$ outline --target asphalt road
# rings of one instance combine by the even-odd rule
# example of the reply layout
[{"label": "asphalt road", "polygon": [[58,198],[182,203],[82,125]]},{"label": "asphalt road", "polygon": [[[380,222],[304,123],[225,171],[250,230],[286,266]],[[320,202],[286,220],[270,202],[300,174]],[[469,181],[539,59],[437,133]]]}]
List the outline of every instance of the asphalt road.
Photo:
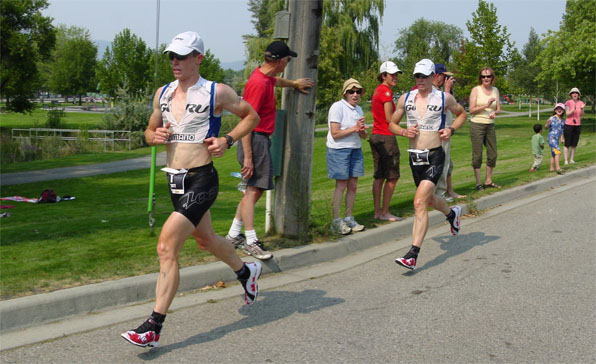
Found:
[{"label": "asphalt road", "polygon": [[[258,303],[243,307],[239,295],[212,300],[168,313],[160,348],[148,349],[134,347],[120,338],[118,333],[141,324],[138,319],[42,343],[0,352],[0,362],[5,363],[296,363],[477,363],[481,362],[530,363],[596,363],[596,329],[596,249],[594,245],[596,214],[596,181],[589,179],[502,205],[479,216],[463,219],[461,235],[452,238],[446,225],[430,230],[419,258],[419,269],[411,273],[392,261],[405,252],[404,247],[395,252],[396,242],[389,242],[346,258],[299,270],[270,276],[262,280]],[[210,293],[197,293],[180,299],[197,299]]]}]

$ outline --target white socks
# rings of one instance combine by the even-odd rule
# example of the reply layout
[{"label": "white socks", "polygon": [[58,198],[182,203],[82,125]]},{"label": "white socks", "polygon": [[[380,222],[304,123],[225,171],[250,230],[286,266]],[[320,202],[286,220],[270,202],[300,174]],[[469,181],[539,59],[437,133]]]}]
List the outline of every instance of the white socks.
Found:
[{"label": "white socks", "polygon": [[237,220],[235,217],[228,233],[229,236],[233,238],[237,237],[241,232],[242,231],[243,221]]},{"label": "white socks", "polygon": [[257,235],[255,230],[254,229],[252,230],[245,230],[247,244],[250,245],[254,244],[257,240],[258,241]]}]

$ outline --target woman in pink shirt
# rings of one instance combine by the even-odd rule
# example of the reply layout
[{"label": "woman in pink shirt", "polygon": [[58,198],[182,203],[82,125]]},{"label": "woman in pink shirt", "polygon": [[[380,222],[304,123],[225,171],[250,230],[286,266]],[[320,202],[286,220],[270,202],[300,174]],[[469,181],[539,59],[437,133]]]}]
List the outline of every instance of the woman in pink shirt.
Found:
[{"label": "woman in pink shirt", "polygon": [[566,119],[564,127],[564,140],[565,138],[564,150],[565,166],[569,163],[575,163],[574,158],[576,149],[581,131],[581,117],[583,116],[584,112],[585,103],[579,99],[581,95],[579,89],[574,87],[570,90],[569,94],[571,98],[570,100],[566,101],[565,105],[566,109]]}]

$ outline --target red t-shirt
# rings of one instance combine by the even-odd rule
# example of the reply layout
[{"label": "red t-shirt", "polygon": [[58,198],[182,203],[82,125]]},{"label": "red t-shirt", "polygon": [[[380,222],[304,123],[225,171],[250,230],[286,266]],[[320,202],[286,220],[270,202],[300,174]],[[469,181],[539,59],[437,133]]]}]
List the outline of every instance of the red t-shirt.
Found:
[{"label": "red t-shirt", "polygon": [[258,66],[252,73],[245,87],[243,95],[243,99],[249,103],[256,111],[260,118],[260,122],[254,130],[256,132],[263,132],[270,135],[273,134],[275,128],[276,110],[276,104],[274,88],[277,78],[268,76],[261,72]]},{"label": "red t-shirt", "polygon": [[392,112],[396,111],[395,110],[395,105],[393,102],[393,94],[390,88],[386,85],[380,84],[375,90],[373,94],[371,107],[374,120],[373,125],[372,134],[389,135],[393,135],[393,133],[389,131],[384,108],[384,104],[387,102],[391,102],[392,108]]}]

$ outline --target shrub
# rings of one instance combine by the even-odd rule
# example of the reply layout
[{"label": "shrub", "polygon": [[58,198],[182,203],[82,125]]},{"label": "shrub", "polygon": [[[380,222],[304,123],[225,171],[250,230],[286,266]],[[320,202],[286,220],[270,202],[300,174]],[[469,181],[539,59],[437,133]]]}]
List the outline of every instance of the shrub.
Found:
[{"label": "shrub", "polygon": [[48,111],[46,124],[48,128],[59,128],[61,124],[61,119],[63,115],[64,111],[63,111],[59,109],[53,108]]}]

